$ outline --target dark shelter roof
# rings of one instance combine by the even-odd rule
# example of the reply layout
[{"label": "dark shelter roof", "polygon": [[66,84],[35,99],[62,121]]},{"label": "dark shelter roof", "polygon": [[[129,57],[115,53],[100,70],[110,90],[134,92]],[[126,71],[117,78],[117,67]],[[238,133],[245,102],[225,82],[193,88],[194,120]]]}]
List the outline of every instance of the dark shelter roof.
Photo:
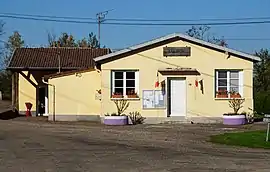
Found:
[{"label": "dark shelter roof", "polygon": [[20,48],[16,49],[9,64],[8,69],[32,70],[41,69],[39,70],[50,69],[59,69],[59,56],[60,58],[60,63],[61,69],[77,69],[90,68],[94,68],[95,65],[94,58],[105,55],[111,53],[110,49],[104,48],[81,48],[76,47],[72,48]]}]

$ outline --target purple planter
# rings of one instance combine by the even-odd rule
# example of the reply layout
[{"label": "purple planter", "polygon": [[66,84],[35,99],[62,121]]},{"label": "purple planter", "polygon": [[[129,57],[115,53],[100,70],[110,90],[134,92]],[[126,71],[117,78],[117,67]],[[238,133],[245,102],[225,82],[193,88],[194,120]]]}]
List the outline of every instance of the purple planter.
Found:
[{"label": "purple planter", "polygon": [[223,115],[223,124],[226,125],[242,125],[246,124],[246,119],[245,115],[231,115],[233,116],[227,115]]},{"label": "purple planter", "polygon": [[128,124],[128,120],[127,116],[105,116],[104,119],[104,124],[107,125],[126,125]]}]

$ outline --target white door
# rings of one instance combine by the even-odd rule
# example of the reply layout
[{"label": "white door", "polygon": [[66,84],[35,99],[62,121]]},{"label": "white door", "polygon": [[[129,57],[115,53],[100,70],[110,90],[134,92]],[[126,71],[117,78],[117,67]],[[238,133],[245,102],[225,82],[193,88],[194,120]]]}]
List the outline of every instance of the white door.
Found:
[{"label": "white door", "polygon": [[171,99],[170,100],[171,112],[170,116],[185,116],[186,114],[186,81],[184,80],[171,80],[171,85],[170,89],[171,89],[170,95]]}]

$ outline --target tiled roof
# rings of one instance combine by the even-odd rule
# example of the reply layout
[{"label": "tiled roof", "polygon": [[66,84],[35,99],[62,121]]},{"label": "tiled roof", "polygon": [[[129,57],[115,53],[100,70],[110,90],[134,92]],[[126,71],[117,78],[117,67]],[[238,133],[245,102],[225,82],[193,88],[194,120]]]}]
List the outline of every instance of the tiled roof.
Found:
[{"label": "tiled roof", "polygon": [[59,69],[59,56],[60,58],[60,65],[62,69],[74,69],[93,68],[95,65],[94,58],[105,55],[111,52],[110,49],[102,48],[97,49],[93,48],[19,48],[15,50],[15,51],[8,67],[8,69]]}]

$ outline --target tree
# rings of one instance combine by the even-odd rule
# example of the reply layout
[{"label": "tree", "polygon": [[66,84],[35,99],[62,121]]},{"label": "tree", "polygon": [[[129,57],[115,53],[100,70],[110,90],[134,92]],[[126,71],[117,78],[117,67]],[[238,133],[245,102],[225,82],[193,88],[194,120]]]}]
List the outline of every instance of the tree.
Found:
[{"label": "tree", "polygon": [[5,67],[7,67],[10,60],[12,56],[12,55],[16,48],[19,48],[24,46],[24,41],[22,37],[18,31],[14,31],[12,35],[10,37],[9,35],[8,41],[9,42],[5,43],[5,47],[7,51],[7,54],[5,56],[4,63]]},{"label": "tree", "polygon": [[[70,34],[70,35],[67,33],[62,33],[62,34],[56,41],[55,38],[56,37],[50,37],[49,35],[49,41],[50,47],[76,47],[78,46],[76,42],[75,41],[74,37]],[[54,40],[52,40],[53,38]]]},{"label": "tree", "polygon": [[99,48],[99,43],[95,35],[91,32],[88,36],[88,38],[84,38],[80,40],[76,41],[76,40],[73,36],[73,35],[66,33],[62,33],[62,35],[58,38],[53,34],[48,34],[48,39],[50,48],[51,47],[86,47],[95,48]]},{"label": "tree", "polygon": [[[24,41],[22,37],[18,31],[15,31],[9,38],[7,43],[5,43],[5,52],[3,56],[3,65],[5,69],[8,65],[13,53],[17,47],[18,48],[25,46],[24,45]],[[10,99],[11,99],[11,95],[12,79],[12,74],[10,71],[2,70],[0,74],[0,90],[1,90],[3,94],[3,98]]]},{"label": "tree", "polygon": [[212,27],[208,26],[204,25],[205,26],[198,26],[200,27],[191,26],[193,27],[186,32],[188,35],[197,39],[203,40],[208,42],[216,44],[222,46],[227,47],[228,45],[224,39],[225,38],[218,38],[213,35],[209,33],[211,28]]},{"label": "tree", "polygon": [[270,54],[268,50],[266,49],[261,49],[260,51],[255,53],[255,55],[261,58],[261,61],[254,64],[254,106],[256,111],[260,113],[269,113],[270,111],[270,84]]},{"label": "tree", "polygon": [[[4,24],[1,20],[0,23],[0,37],[1,39],[1,37],[4,33],[3,28],[4,28]],[[2,60],[3,54],[4,56],[4,51],[3,47],[0,46],[0,56]],[[2,42],[0,39],[0,43]]]}]

